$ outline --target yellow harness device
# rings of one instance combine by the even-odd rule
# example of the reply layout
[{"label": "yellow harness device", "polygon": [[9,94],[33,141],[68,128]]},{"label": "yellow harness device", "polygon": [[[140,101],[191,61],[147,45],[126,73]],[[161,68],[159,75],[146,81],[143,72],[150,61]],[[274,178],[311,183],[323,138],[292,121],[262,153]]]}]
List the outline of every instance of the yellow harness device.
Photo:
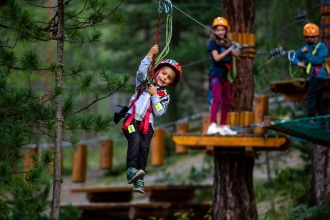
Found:
[{"label": "yellow harness device", "polygon": [[[310,74],[308,73],[310,72],[312,65],[310,61],[307,65],[306,72],[306,74]],[[320,41],[315,47],[313,51],[312,50],[312,55],[315,55],[319,46],[320,46]],[[325,62],[324,61],[324,66],[328,74],[330,73],[330,69],[327,63]]]}]

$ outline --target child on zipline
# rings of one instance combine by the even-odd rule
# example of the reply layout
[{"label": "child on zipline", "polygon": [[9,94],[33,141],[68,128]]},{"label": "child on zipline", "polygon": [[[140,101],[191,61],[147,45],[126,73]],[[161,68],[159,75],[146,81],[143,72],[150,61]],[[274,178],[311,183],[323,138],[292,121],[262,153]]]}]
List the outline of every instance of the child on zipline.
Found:
[{"label": "child on zipline", "polygon": [[327,108],[324,102],[323,97],[323,91],[326,80],[328,76],[327,71],[324,65],[325,58],[328,56],[328,49],[326,45],[319,39],[319,27],[313,23],[307,23],[303,29],[303,34],[305,38],[307,44],[295,52],[295,57],[291,62],[296,65],[300,67],[305,69],[306,74],[308,74],[308,84],[309,86],[305,97],[307,117],[315,117],[317,113],[320,115],[327,115]]},{"label": "child on zipline", "polygon": [[148,159],[150,141],[154,133],[154,128],[153,124],[155,116],[161,116],[166,112],[170,99],[170,95],[166,93],[166,88],[170,86],[175,86],[179,81],[182,76],[182,70],[180,64],[174,60],[170,59],[165,59],[156,66],[154,70],[154,76],[148,78],[149,70],[153,58],[159,51],[158,45],[153,45],[142,61],[136,74],[136,93],[131,98],[129,104],[129,109],[124,120],[122,130],[128,142],[126,163],[127,173],[127,179],[129,184],[133,184],[133,191],[134,191],[144,194],[144,182],[143,178],[146,172],[146,167]]},{"label": "child on zipline", "polygon": [[[227,124],[227,116],[230,108],[231,100],[231,83],[228,79],[228,73],[231,67],[232,61],[232,56],[239,56],[240,53],[239,50],[233,50],[232,45],[224,40],[225,38],[226,40],[229,27],[228,21],[222,17],[218,17],[213,20],[212,27],[214,31],[211,36],[211,38],[208,43],[207,51],[210,52],[212,65],[210,69],[209,75],[209,79],[210,89],[212,96],[207,98],[211,104],[210,115],[210,124],[206,133],[210,135],[216,134],[227,135],[236,135],[238,132],[231,130]],[[217,123],[217,113],[221,107],[221,116],[219,126]]]}]

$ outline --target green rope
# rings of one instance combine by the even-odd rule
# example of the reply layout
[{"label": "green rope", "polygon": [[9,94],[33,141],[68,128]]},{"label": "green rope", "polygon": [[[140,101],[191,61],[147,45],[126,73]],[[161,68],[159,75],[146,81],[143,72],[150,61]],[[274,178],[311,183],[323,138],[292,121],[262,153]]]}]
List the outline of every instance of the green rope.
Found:
[{"label": "green rope", "polygon": [[169,47],[172,35],[172,15],[170,14],[168,14],[166,20],[166,39],[165,46],[161,53],[160,53],[156,59],[155,64],[156,67],[165,57],[168,53],[169,51]]},{"label": "green rope", "polygon": [[237,69],[236,62],[236,58],[234,55],[233,60],[233,66],[232,70],[228,75],[228,80],[231,82],[229,83],[233,83],[233,82],[235,79],[237,75]]},{"label": "green rope", "polygon": [[[293,63],[289,62],[289,74],[290,76],[293,80],[292,84],[293,84],[298,87],[304,87],[306,84],[306,80],[303,76],[302,78],[300,73],[299,75],[299,69],[298,69],[294,71],[292,69],[292,64]],[[301,83],[302,81],[302,85]]]}]

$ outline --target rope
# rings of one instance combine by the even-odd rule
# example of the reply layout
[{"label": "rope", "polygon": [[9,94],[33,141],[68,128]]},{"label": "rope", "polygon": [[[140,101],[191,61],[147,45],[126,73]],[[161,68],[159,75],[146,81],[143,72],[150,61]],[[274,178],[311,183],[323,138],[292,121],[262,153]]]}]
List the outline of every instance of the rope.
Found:
[{"label": "rope", "polygon": [[159,34],[161,13],[163,12],[163,7],[167,15],[166,24],[166,40],[164,49],[162,51],[157,58],[154,55],[152,58],[152,63],[150,69],[149,80],[154,78],[154,72],[155,66],[157,66],[164,58],[168,53],[169,51],[169,45],[171,40],[172,32],[172,15],[171,17],[172,9],[172,4],[170,0],[165,0],[162,5],[161,0],[159,0],[158,8],[158,12],[157,25],[155,36],[155,44],[159,45],[158,44],[159,40]]},{"label": "rope", "polygon": [[[298,87],[304,87],[306,83],[306,79],[302,78],[299,78],[299,72],[298,70],[294,71],[292,69],[292,64],[291,62],[295,59],[296,53],[294,50],[291,50],[287,52],[288,56],[288,60],[290,61],[289,64],[289,73],[290,77],[294,80],[293,84]],[[303,81],[303,83],[302,84],[299,82]]]}]

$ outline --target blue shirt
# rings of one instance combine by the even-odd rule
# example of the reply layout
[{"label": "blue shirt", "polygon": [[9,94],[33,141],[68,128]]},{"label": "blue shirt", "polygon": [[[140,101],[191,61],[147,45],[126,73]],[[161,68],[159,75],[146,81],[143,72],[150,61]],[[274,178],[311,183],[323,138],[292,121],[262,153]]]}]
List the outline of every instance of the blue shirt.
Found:
[{"label": "blue shirt", "polygon": [[217,45],[215,40],[213,39],[212,39],[208,42],[207,51],[210,52],[211,56],[212,65],[211,66],[209,75],[211,76],[223,78],[227,79],[228,71],[228,66],[227,68],[225,64],[230,65],[232,56],[231,53],[230,53],[224,57],[224,58],[217,62],[213,57],[211,51],[216,50],[217,50],[219,54],[223,53],[224,51],[228,49],[223,45]]},{"label": "blue shirt", "polygon": [[[311,68],[309,73],[309,79],[311,79],[313,72],[314,74],[315,66],[321,66],[325,63],[325,59],[328,55],[328,49],[324,43],[323,43],[319,40],[317,43],[313,44],[307,44],[296,51],[294,59],[291,62],[296,65],[297,65],[298,62],[304,62],[306,67],[307,67],[308,63],[311,63]],[[318,78],[322,78],[327,79],[328,76],[325,68],[321,68],[318,73],[315,77]],[[318,43],[320,43],[320,44],[317,49],[315,55],[311,54],[314,50]],[[301,52],[301,51],[303,47],[307,47],[308,51],[304,53]]]}]

